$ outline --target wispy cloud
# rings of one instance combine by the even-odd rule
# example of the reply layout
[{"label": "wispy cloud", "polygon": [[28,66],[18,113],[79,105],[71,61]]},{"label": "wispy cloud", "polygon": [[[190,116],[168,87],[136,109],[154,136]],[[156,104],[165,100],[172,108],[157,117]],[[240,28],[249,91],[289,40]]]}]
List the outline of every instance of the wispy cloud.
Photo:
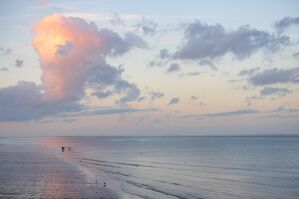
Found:
[{"label": "wispy cloud", "polygon": [[199,63],[200,65],[209,66],[211,69],[216,70],[217,70],[217,69],[214,63],[211,61],[207,59],[202,59],[204,60],[200,60]]},{"label": "wispy cloud", "polygon": [[261,89],[259,95],[256,95],[245,98],[247,99],[245,100],[248,105],[249,106],[250,106],[255,102],[259,100],[262,100],[268,97],[273,100],[277,98],[278,97],[282,97],[287,95],[293,92],[294,91],[287,88],[275,87],[270,87],[268,86]]},{"label": "wispy cloud", "polygon": [[4,67],[2,67],[1,69],[0,67],[0,71],[4,72],[8,71],[8,68]]},{"label": "wispy cloud", "polygon": [[155,100],[161,98],[165,96],[164,93],[156,91],[152,91],[154,92],[150,92],[150,97],[153,102]]},{"label": "wispy cloud", "polygon": [[185,77],[194,76],[198,76],[202,73],[198,72],[188,72],[190,73],[186,73],[180,74],[180,77]]},{"label": "wispy cloud", "polygon": [[284,17],[284,18],[278,21],[276,21],[274,26],[277,30],[277,31],[281,33],[287,29],[289,27],[293,25],[299,25],[299,17]]},{"label": "wispy cloud", "polygon": [[269,112],[271,114],[266,116],[266,117],[282,119],[285,118],[298,118],[299,116],[297,113],[299,112],[299,109],[289,108],[285,108],[284,106],[280,106],[276,108]]},{"label": "wispy cloud", "polygon": [[3,55],[7,55],[11,54],[12,50],[12,49],[0,47],[0,54]]},{"label": "wispy cloud", "polygon": [[240,109],[238,110],[231,111],[225,112],[218,112],[205,114],[191,115],[187,115],[183,116],[183,118],[187,118],[202,119],[220,118],[227,117],[237,116],[242,115],[255,114],[259,113],[259,111],[254,109]]},{"label": "wispy cloud", "polygon": [[181,69],[180,64],[176,63],[172,63],[166,71],[168,73],[173,73],[179,71]]},{"label": "wispy cloud", "polygon": [[141,23],[140,21],[137,25],[135,25],[137,29],[141,31],[144,35],[153,35],[157,33],[158,24],[155,21],[145,18],[143,15],[142,19]]},{"label": "wispy cloud", "polygon": [[263,97],[261,96],[275,95],[284,96],[292,92],[293,91],[286,88],[272,87],[266,87],[264,88],[260,91],[260,96]]},{"label": "wispy cloud", "polygon": [[239,76],[252,76],[256,74],[260,69],[260,67],[255,67],[257,68],[247,69],[243,69],[239,72]]},{"label": "wispy cloud", "polygon": [[128,113],[147,112],[155,111],[158,109],[139,109],[128,107],[108,107],[103,108],[99,107],[100,108],[91,108],[87,110],[85,110],[76,113],[64,114],[59,117],[66,117],[64,116],[71,117],[78,117],[87,116],[104,115],[108,115],[117,114]]}]

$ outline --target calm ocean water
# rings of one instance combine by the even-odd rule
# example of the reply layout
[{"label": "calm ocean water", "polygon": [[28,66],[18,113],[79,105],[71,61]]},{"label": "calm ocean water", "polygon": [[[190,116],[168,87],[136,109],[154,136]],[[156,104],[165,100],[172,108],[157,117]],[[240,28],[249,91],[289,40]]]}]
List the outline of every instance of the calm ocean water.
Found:
[{"label": "calm ocean water", "polygon": [[121,191],[125,198],[222,198],[226,199],[239,198],[299,198],[299,136],[282,137],[276,136],[257,137],[60,137],[44,138],[39,141],[52,145],[70,145],[73,151],[71,159],[79,163],[80,167],[88,173],[96,180],[105,179],[107,183],[112,185]]},{"label": "calm ocean water", "polygon": [[286,199],[299,198],[299,136],[287,136],[281,137],[277,136],[253,137],[63,137],[29,138],[21,141],[28,143],[39,143],[58,151],[60,146],[71,146],[71,152],[65,152],[65,160],[77,165],[90,178],[89,182],[105,183],[110,187],[117,190],[125,198],[218,198],[228,199],[239,198],[281,198]]}]

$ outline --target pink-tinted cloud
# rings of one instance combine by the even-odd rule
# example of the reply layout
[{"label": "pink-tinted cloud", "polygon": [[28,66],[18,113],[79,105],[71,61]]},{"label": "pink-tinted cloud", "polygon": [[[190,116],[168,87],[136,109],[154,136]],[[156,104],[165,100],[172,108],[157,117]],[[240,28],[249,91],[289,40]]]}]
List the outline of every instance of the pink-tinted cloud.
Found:
[{"label": "pink-tinted cloud", "polygon": [[[91,65],[84,63],[88,60],[88,57],[101,52],[103,44],[100,37],[97,36],[97,30],[95,26],[87,23],[81,19],[77,18],[66,18],[56,14],[51,16],[46,17],[37,23],[33,30],[37,37],[31,42],[39,56],[42,70],[42,79],[43,87],[45,91],[47,99],[52,100],[61,100],[73,98],[76,98],[83,94],[83,82],[85,81],[88,69]],[[60,47],[68,44],[69,43],[74,47],[65,55],[59,55]]]},{"label": "pink-tinted cloud", "polygon": [[32,44],[38,55],[42,72],[41,85],[37,85],[32,82],[24,82],[22,81],[15,85],[4,88],[0,88],[0,121],[16,121],[37,120],[43,118],[60,114],[80,111],[90,108],[80,104],[80,100],[86,95],[85,91],[87,88],[93,92],[92,95],[103,99],[102,93],[110,93],[103,97],[108,97],[112,95],[119,95],[119,99],[115,103],[122,104],[132,101],[137,100],[140,92],[137,85],[129,82],[122,77],[123,67],[113,67],[105,61],[108,56],[112,57],[122,55],[135,47],[144,49],[146,45],[143,39],[132,33],[128,33],[123,37],[108,29],[98,29],[94,23],[88,23],[80,18],[66,17],[56,14],[44,18],[37,23],[33,28],[34,37]]},{"label": "pink-tinted cloud", "polygon": [[[42,70],[42,83],[46,99],[52,101],[75,100],[80,99],[84,94],[85,85],[90,76],[94,75],[94,71],[100,71],[101,74],[107,71],[107,65],[105,61],[105,56],[116,56],[124,54],[133,47],[139,47],[141,48],[146,46],[142,39],[136,35],[128,34],[123,38],[113,31],[106,29],[99,30],[94,23],[88,23],[80,18],[70,17],[66,17],[56,14],[44,18],[35,25],[33,31],[36,36],[33,40],[32,43],[39,57]],[[108,65],[108,68],[113,67]]]}]

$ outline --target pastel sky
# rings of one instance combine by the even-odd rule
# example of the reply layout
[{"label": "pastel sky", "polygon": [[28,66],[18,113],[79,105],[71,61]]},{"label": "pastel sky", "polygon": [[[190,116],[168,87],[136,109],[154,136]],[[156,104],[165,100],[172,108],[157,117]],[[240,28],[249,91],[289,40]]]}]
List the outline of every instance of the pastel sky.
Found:
[{"label": "pastel sky", "polygon": [[161,1],[129,0],[62,1],[42,0],[21,1],[13,0],[2,0],[0,9],[0,136],[95,135],[232,135],[299,134],[299,4],[297,0],[256,1],[211,0],[207,1],[189,0],[182,1],[166,0]]}]

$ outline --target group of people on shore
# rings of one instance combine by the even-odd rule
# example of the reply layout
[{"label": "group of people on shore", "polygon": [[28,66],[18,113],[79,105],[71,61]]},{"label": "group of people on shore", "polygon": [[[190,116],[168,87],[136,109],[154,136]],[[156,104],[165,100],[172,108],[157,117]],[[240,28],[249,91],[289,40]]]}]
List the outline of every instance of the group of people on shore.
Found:
[{"label": "group of people on shore", "polygon": [[63,153],[67,148],[69,152],[70,150],[71,152],[71,147],[69,145],[68,147],[62,146],[61,149]]}]

